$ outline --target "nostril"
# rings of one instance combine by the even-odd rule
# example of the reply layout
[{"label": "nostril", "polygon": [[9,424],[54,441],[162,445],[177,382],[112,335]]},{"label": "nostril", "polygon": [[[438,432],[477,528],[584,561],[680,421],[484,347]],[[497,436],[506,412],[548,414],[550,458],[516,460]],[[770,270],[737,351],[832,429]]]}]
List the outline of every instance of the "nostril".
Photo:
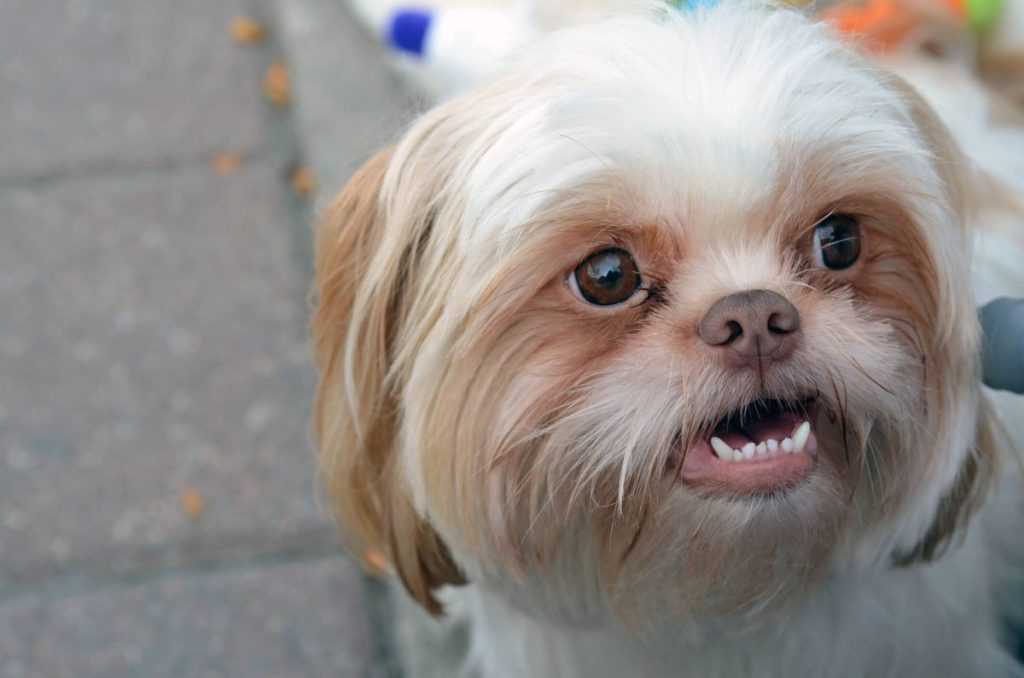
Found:
[{"label": "nostril", "polygon": [[724,342],[724,344],[729,344],[733,342],[743,334],[743,329],[741,324],[734,320],[729,320],[725,323],[728,330],[728,336]]},{"label": "nostril", "polygon": [[785,313],[774,313],[768,318],[767,325],[768,331],[773,334],[789,334],[799,329],[799,321],[796,315]]}]

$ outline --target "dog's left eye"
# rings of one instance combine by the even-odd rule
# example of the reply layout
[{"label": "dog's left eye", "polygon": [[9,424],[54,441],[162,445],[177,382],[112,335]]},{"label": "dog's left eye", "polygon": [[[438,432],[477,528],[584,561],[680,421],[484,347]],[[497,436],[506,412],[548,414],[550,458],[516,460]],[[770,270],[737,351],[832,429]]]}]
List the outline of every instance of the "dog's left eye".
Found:
[{"label": "dog's left eye", "polygon": [[858,259],[861,252],[861,231],[857,219],[852,215],[836,213],[823,218],[815,227],[812,250],[812,259],[815,266],[833,270],[841,270],[851,267]]},{"label": "dog's left eye", "polygon": [[570,284],[576,294],[588,303],[599,306],[614,306],[629,300],[641,288],[642,278],[637,264],[627,251],[617,248],[611,248],[594,253],[577,266],[570,278]]}]

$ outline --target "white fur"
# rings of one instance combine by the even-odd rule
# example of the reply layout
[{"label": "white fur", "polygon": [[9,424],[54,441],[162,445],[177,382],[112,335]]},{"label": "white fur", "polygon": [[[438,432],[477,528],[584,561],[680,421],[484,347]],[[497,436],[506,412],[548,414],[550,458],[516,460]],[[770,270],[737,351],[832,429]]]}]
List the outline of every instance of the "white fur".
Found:
[{"label": "white fur", "polygon": [[[823,29],[791,13],[739,5],[685,17],[622,18],[559,32],[523,55],[497,83],[428,115],[420,130],[446,115],[464,120],[460,157],[450,158],[451,178],[435,198],[440,206],[458,196],[458,209],[439,213],[450,237],[453,276],[435,318],[407,380],[409,393],[429,393],[451,349],[447,338],[486,291],[487,276],[552,206],[553,196],[570,201],[573,192],[610,175],[627,186],[636,210],[652,222],[677,224],[717,254],[717,261],[688,292],[695,306],[736,290],[786,284],[770,243],[749,241],[747,226],[784,176],[779,157],[792,161],[829,154],[834,167],[842,167],[845,185],[863,193],[894,191],[918,221],[935,225],[925,236],[938,261],[941,291],[959,311],[964,309],[971,256],[958,245],[943,185],[926,140],[915,132],[910,107],[884,75],[833,42]],[[795,603],[736,625],[714,618],[659,619],[630,629],[602,598],[593,547],[582,527],[568,525],[570,548],[552,565],[553,576],[509,578],[457,521],[436,508],[441,502],[425,479],[433,459],[420,449],[415,432],[429,430],[433,403],[413,398],[404,401],[403,469],[417,507],[450,547],[472,585],[444,592],[450,613],[469,618],[473,642],[465,671],[487,678],[645,676],[723,677],[998,676],[1024,674],[1000,644],[1000,616],[1020,546],[1015,460],[1004,459],[1001,480],[971,523],[962,543],[934,563],[895,569],[891,556],[919,542],[962,467],[975,433],[978,399],[951,392],[952,406],[932,451],[939,462],[917,468],[912,493],[878,524],[853,525],[836,550],[826,576],[808,587]],[[978,212],[979,256],[973,263],[977,297],[1024,292],[1024,236],[1011,211],[994,208]],[[980,122],[987,109],[952,127],[962,144],[987,173],[1013,181],[1024,153],[1020,130],[995,130]],[[961,120],[946,104],[944,83],[910,63],[889,65],[920,85],[948,122]],[[623,480],[646,460],[621,452],[628,444],[594,453],[590,473],[620,468]],[[591,403],[578,416],[603,419],[608,430],[628,430],[629,408],[601,410],[623,401]],[[1024,439],[1022,400],[995,395],[1018,440]],[[815,487],[793,497],[793,513],[812,510],[826,490]],[[881,366],[896,360],[884,352],[889,336],[864,333]],[[420,139],[415,129],[399,146],[396,155],[416,162]],[[634,575],[652,601],[659,596],[657,563],[650,581]],[[407,166],[392,170],[384,189],[401,187]],[[497,520],[505,506],[489,505],[481,508]],[[647,387],[663,378],[670,395],[669,377],[652,371]],[[971,92],[982,92],[966,77],[958,82]],[[395,191],[393,210],[406,198]]]}]

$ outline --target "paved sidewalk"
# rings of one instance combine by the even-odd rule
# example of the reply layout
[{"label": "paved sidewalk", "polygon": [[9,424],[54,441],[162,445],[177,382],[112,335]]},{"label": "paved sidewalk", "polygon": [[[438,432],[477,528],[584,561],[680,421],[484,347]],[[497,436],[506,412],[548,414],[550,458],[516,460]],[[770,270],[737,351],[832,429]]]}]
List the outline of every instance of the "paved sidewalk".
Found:
[{"label": "paved sidewalk", "polygon": [[[261,95],[263,72],[275,54],[278,14],[255,0],[37,0],[0,4],[0,356],[0,677],[21,676],[392,676],[381,592],[340,549],[336,533],[314,495],[314,455],[308,439],[309,404],[314,380],[307,351],[308,205],[293,196],[287,176],[307,141],[289,109],[274,109]],[[229,20],[244,11],[271,22],[271,40],[259,46],[236,46],[227,35]],[[348,74],[372,88],[380,84],[359,76],[359,58],[377,67],[379,56],[356,47]],[[241,154],[239,170],[222,175],[210,168],[216,155]],[[370,113],[352,111],[353,150],[370,142],[359,130]]]}]

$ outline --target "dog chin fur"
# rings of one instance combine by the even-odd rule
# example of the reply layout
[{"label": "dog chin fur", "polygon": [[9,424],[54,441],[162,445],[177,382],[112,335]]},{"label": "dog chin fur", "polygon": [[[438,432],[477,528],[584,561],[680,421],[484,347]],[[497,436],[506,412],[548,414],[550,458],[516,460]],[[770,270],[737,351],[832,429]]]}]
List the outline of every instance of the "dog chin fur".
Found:
[{"label": "dog chin fur", "polygon": [[[556,32],[528,50],[498,78],[427,113],[359,172],[323,216],[317,232],[315,340],[321,373],[315,412],[316,435],[338,518],[358,547],[384,553],[413,598],[431,610],[469,618],[472,642],[466,670],[486,676],[989,676],[1022,674],[1000,641],[1020,545],[1016,442],[1024,407],[981,391],[973,281],[991,295],[1024,290],[1021,269],[971,258],[973,242],[1005,263],[1023,255],[1018,200],[980,157],[972,164],[928,104],[903,80],[856,55],[798,12],[738,3],[689,14],[622,16]],[[812,393],[818,403],[816,463],[797,483],[766,494],[712,491],[680,481],[680,459],[726,412],[760,398],[799,399]],[[765,371],[730,367],[696,335],[701,320],[718,299],[747,290],[771,290],[800,312],[800,340],[792,355]],[[636,259],[649,293],[636,303],[596,308],[575,295],[568,279],[589,254],[612,246]],[[858,215],[864,248],[856,264],[837,272],[816,267],[811,251],[815,224],[834,212]]]}]

